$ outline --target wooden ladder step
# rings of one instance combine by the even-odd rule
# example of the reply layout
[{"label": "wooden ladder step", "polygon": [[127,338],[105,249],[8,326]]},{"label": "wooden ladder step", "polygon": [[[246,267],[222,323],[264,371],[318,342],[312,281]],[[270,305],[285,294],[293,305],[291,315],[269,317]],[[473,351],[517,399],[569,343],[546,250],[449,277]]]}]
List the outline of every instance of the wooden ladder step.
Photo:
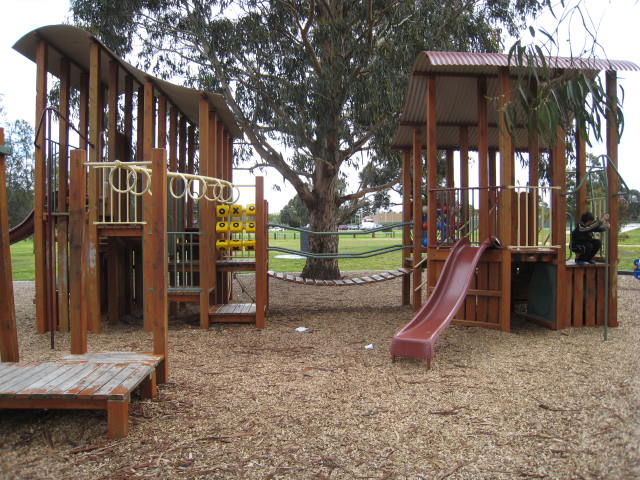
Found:
[{"label": "wooden ladder step", "polygon": [[256,319],[256,305],[253,303],[246,303],[241,304],[218,304],[211,307],[209,311],[209,318],[211,322],[223,322],[246,323],[255,323]]}]

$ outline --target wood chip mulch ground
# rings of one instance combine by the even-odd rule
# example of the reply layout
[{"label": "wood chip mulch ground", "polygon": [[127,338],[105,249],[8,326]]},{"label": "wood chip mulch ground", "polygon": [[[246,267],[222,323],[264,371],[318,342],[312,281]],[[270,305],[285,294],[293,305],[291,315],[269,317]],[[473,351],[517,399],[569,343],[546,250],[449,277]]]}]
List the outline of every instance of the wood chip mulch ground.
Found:
[{"label": "wood chip mulch ground", "polygon": [[[423,362],[406,358],[392,365],[388,353],[391,336],[411,318],[411,309],[400,306],[400,280],[358,287],[311,287],[270,280],[271,306],[266,329],[259,331],[250,325],[216,325],[205,331],[198,329],[197,314],[188,311],[170,321],[170,382],[159,387],[159,397],[150,401],[134,398],[131,404],[131,429],[126,439],[111,441],[106,438],[106,414],[92,411],[0,410],[0,479],[10,479],[474,479],[640,479],[640,280],[619,276],[619,327],[611,330],[605,343],[600,327],[554,331],[514,318],[512,333],[457,326],[449,327],[437,344],[432,370],[427,371]],[[22,361],[54,359],[69,353],[69,334],[57,333],[55,350],[49,350],[49,336],[34,334],[33,282],[14,282]],[[89,338],[90,350],[148,350],[152,344],[138,317],[128,317],[120,324]],[[251,275],[240,279],[251,292]],[[238,301],[251,300],[237,287]]]}]

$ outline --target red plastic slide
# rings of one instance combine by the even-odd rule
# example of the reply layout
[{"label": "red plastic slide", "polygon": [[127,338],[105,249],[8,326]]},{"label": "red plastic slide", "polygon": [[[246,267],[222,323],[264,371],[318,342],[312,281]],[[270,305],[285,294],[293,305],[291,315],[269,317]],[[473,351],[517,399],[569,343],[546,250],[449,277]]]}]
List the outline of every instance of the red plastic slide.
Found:
[{"label": "red plastic slide", "polygon": [[499,247],[500,243],[497,238],[493,237],[488,238],[477,247],[471,246],[467,237],[463,237],[454,245],[446,261],[439,279],[432,293],[425,304],[408,324],[397,333],[392,340],[390,352],[394,362],[397,355],[426,359],[429,370],[434,353],[436,340],[448,325],[463,302],[476,267],[484,251],[490,247]]},{"label": "red plastic slide", "polygon": [[26,238],[33,234],[34,228],[34,210],[32,210],[25,218],[21,223],[17,225],[10,229],[9,234],[10,240],[10,244],[13,244]]}]

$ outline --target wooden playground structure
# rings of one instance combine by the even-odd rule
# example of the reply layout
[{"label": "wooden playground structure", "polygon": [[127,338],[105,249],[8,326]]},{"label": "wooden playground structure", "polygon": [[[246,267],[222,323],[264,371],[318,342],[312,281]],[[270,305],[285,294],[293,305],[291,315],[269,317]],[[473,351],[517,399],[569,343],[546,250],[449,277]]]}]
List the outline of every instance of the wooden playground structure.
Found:
[{"label": "wooden playground structure", "polygon": [[[200,326],[207,329],[210,321],[228,321],[230,317],[221,310],[231,299],[231,273],[238,271],[255,271],[260,278],[266,279],[265,203],[261,178],[255,185],[232,186],[233,140],[241,136],[233,115],[220,96],[175,85],[150,76],[119,59],[94,37],[75,27],[60,25],[40,28],[22,37],[13,47],[37,64],[34,234],[36,265],[36,320],[38,332],[69,329],[69,285],[72,275],[67,268],[69,256],[69,221],[68,198],[74,185],[67,179],[71,137],[75,137],[79,149],[87,151],[87,220],[86,247],[88,251],[85,294],[88,327],[91,332],[100,332],[103,312],[111,323],[116,323],[123,314],[144,308],[145,318],[151,318],[154,306],[146,298],[145,280],[156,276],[164,267],[158,264],[153,272],[144,252],[149,229],[153,228],[149,218],[160,205],[147,191],[153,148],[167,149],[167,248],[168,300],[175,303],[194,302],[200,305]],[[251,212],[234,204],[226,220],[241,225],[233,232],[216,230],[216,204],[230,205],[238,196],[238,188],[254,190]],[[263,328],[266,308],[266,281],[262,281],[256,295],[256,303],[242,319]],[[51,75],[59,79],[59,104],[57,109],[46,107]],[[215,249],[218,239],[241,241],[241,248]],[[73,98],[78,98],[78,127],[72,126],[70,105]]]},{"label": "wooden playground structure", "polygon": [[[188,301],[199,305],[200,328],[208,328],[211,322],[249,322],[263,329],[268,301],[266,227],[267,209],[261,176],[253,186],[232,184],[233,139],[242,136],[232,114],[220,95],[184,88],[150,76],[122,61],[91,35],[75,27],[60,25],[39,28],[22,37],[13,48],[35,62],[37,69],[34,210],[11,239],[33,232],[36,280],[36,325],[38,333],[50,332],[53,346],[54,331],[71,331],[71,355],[58,362],[19,363],[15,317],[13,306],[9,252],[10,238],[6,213],[0,214],[1,251],[0,272],[4,286],[0,295],[3,337],[0,368],[0,408],[105,409],[108,413],[108,434],[113,438],[125,436],[128,428],[128,405],[131,392],[140,386],[143,397],[154,397],[157,383],[165,383],[169,375],[168,346],[168,310]],[[103,319],[116,324],[123,314],[142,312],[146,329],[152,333],[152,352],[88,352],[87,332],[100,333]],[[241,271],[256,272],[256,288],[254,304],[232,304],[232,274]],[[59,102],[57,108],[46,106],[52,77],[59,81]],[[237,204],[241,189],[248,189],[251,202],[245,205]],[[73,112],[79,119],[77,127],[72,124]],[[0,195],[0,206],[6,207],[6,200]],[[2,173],[0,194],[5,185]],[[0,155],[4,167],[4,149]]]},{"label": "wooden playground structure", "polygon": [[[466,236],[477,246],[492,235],[499,238],[502,248],[484,251],[463,301],[454,318],[454,323],[509,331],[512,311],[518,302],[526,306],[523,316],[554,329],[600,325],[617,326],[618,198],[620,180],[617,171],[619,138],[614,113],[617,100],[617,70],[638,71],[639,67],[630,62],[560,58],[549,58],[548,63],[557,75],[579,72],[594,76],[605,70],[608,113],[606,124],[606,171],[608,190],[601,198],[588,196],[586,138],[576,135],[576,209],[570,213],[577,223],[581,213],[588,210],[598,217],[609,211],[611,224],[606,255],[595,265],[578,265],[567,256],[567,181],[566,133],[558,124],[555,144],[545,144],[535,129],[526,124],[517,124],[513,135],[507,128],[502,112],[519,89],[537,88],[533,78],[519,77],[505,54],[442,52],[422,52],[416,60],[408,85],[404,109],[392,145],[403,152],[403,222],[413,221],[413,232],[406,223],[403,236],[406,247],[404,265],[412,269],[412,304],[415,312],[421,308],[425,291],[431,295],[451,249],[457,240]],[[515,184],[516,151],[528,159],[528,179],[526,185]],[[549,185],[542,182],[539,160],[547,153],[551,171]],[[470,178],[470,151],[477,151],[477,182]],[[439,154],[445,161],[445,185],[438,184],[437,167]],[[421,268],[414,267],[426,265],[426,280]],[[454,151],[459,158],[456,172]]]}]

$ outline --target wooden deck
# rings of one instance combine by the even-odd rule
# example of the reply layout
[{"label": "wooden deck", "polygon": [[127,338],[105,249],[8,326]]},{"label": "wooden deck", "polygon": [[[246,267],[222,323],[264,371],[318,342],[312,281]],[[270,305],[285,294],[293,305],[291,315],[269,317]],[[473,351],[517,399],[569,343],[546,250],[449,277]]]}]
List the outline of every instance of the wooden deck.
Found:
[{"label": "wooden deck", "polygon": [[108,415],[108,438],[122,438],[128,433],[128,408],[131,392],[140,386],[143,398],[152,398],[156,393],[156,368],[163,360],[163,356],[144,353],[124,352],[105,352],[68,356],[59,361],[14,363],[0,363],[0,408],[23,409],[99,409],[106,410]]}]

